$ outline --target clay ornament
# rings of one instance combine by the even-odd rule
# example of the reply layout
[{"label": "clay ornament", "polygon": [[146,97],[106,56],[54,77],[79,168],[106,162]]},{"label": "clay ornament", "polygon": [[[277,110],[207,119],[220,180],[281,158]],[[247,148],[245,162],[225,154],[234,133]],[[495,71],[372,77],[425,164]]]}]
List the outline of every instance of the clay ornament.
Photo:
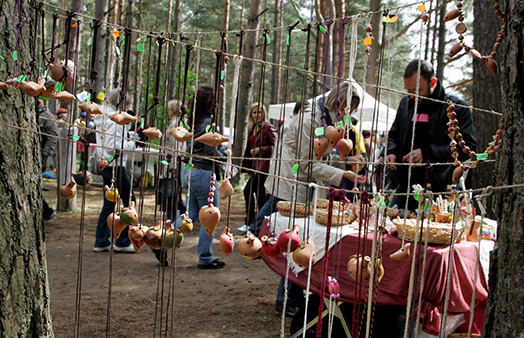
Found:
[{"label": "clay ornament", "polygon": [[115,240],[116,239],[118,239],[121,233],[125,227],[125,225],[121,222],[120,217],[118,213],[112,213],[108,216],[107,220],[107,224],[109,229],[113,232]]},{"label": "clay ornament", "polygon": [[62,61],[53,63],[48,66],[51,72],[51,76],[53,80],[61,82],[65,85],[72,85],[76,74],[76,67],[73,61],[67,59],[67,64],[63,59]]},{"label": "clay ornament", "polygon": [[[369,256],[354,255],[349,259],[347,268],[349,274],[352,279],[357,281],[357,277],[359,278],[358,281],[365,281],[369,279],[372,271],[373,265]],[[381,263],[381,259],[377,259],[375,266],[375,274],[377,283],[380,282],[384,274],[384,269]],[[359,269],[361,273],[357,274],[357,269]]]},{"label": "clay ornament", "polygon": [[217,146],[225,142],[229,141],[230,140],[226,137],[218,133],[214,132],[210,133],[205,133],[194,140],[198,142],[205,144],[209,146]]},{"label": "clay ornament", "polygon": [[6,84],[16,88],[19,88],[20,84],[18,81],[19,80],[15,77],[16,78],[11,78],[5,81]]},{"label": "clay ornament", "polygon": [[[278,244],[282,252],[292,252],[296,250],[296,249],[300,244],[300,238],[298,233],[300,228],[301,227],[297,224],[296,224],[293,229],[292,231],[288,229],[282,232],[279,237],[278,240]],[[291,245],[289,251],[288,250],[288,244],[291,240]]]},{"label": "clay ornament", "polygon": [[143,129],[143,134],[147,136],[150,140],[157,140],[161,138],[162,136],[162,132],[156,127],[150,127],[144,130]]},{"label": "clay ornament", "polygon": [[180,142],[184,142],[192,138],[194,134],[190,132],[185,128],[181,126],[177,126],[179,127],[169,129],[168,132],[170,135],[174,137],[176,141]]},{"label": "clay ornament", "polygon": [[118,189],[114,188],[110,188],[106,185],[107,186],[104,186],[105,193],[105,197],[108,201],[113,202],[117,202],[119,198],[119,194]]},{"label": "clay ornament", "polygon": [[222,253],[222,254],[227,255],[231,254],[233,252],[234,244],[234,239],[228,227],[225,227],[221,235],[220,236],[220,249]]},{"label": "clay ornament", "polygon": [[262,249],[262,254],[268,257],[273,258],[279,257],[281,252],[280,248],[278,245],[278,241],[277,239],[273,237],[269,237],[265,235],[261,237]]},{"label": "clay ornament", "polygon": [[453,57],[459,53],[463,48],[463,43],[458,42],[453,45],[448,54],[449,57]]},{"label": "clay ornament", "polygon": [[3,90],[9,87],[9,85],[4,82],[0,82],[0,90]]},{"label": "clay ornament", "polygon": [[238,250],[243,257],[250,259],[254,259],[260,256],[262,250],[262,244],[260,240],[252,234],[245,235],[240,241],[238,245]]},{"label": "clay ornament", "polygon": [[221,214],[219,208],[216,207],[211,203],[202,207],[199,212],[199,218],[200,222],[205,229],[208,236],[212,236],[214,231],[220,220]]},{"label": "clay ornament", "polygon": [[407,243],[397,251],[389,256],[390,259],[396,261],[403,261],[407,259],[410,255],[410,253],[411,243]]},{"label": "clay ornament", "polygon": [[109,164],[107,160],[105,160],[102,156],[97,162],[97,166],[100,171],[103,171],[108,165]]},{"label": "clay ornament", "polygon": [[191,219],[186,215],[188,214],[182,214],[181,216],[180,214],[181,219],[180,228],[183,233],[190,233],[193,229],[193,223]]},{"label": "clay ornament", "polygon": [[59,93],[54,95],[54,98],[61,102],[61,103],[65,103],[64,104],[72,101],[75,100],[75,96],[72,94],[66,91],[62,91]]},{"label": "clay ornament", "polygon": [[183,233],[179,230],[167,229],[164,236],[164,245],[166,249],[171,250],[174,248],[179,249],[184,241],[184,237]]},{"label": "clay ornament", "polygon": [[316,161],[321,160],[321,159],[323,155],[327,150],[329,146],[329,140],[326,138],[315,138],[314,141],[314,150],[316,157]]},{"label": "clay ornament", "polygon": [[334,148],[339,140],[344,137],[344,127],[340,126],[335,127],[331,126],[327,126],[325,129],[325,135],[329,142],[329,143],[333,149]]},{"label": "clay ornament", "polygon": [[131,122],[136,121],[137,117],[131,115],[124,111],[121,111],[121,112],[110,115],[109,118],[117,124],[120,125],[125,125]]},{"label": "clay ornament", "polygon": [[328,276],[328,289],[330,293],[330,299],[333,300],[338,300],[340,297],[340,286],[337,280],[333,277]]},{"label": "clay ornament", "polygon": [[296,264],[302,267],[309,267],[310,256],[311,254],[311,265],[315,264],[316,258],[315,245],[311,237],[312,236],[308,236],[307,240],[301,243],[299,247],[297,247],[293,253],[293,259]]},{"label": "clay ornament", "polygon": [[124,225],[129,226],[137,224],[138,220],[138,215],[136,210],[134,206],[134,202],[132,200],[129,207],[126,207],[121,210],[120,217],[121,221]]},{"label": "clay ornament", "polygon": [[222,183],[219,189],[220,198],[223,199],[234,195],[234,188],[230,182],[229,179],[225,179]]},{"label": "clay ornament", "polygon": [[21,89],[27,95],[32,97],[39,96],[42,91],[45,90],[45,87],[36,83],[31,81],[27,81],[27,82],[22,83],[19,85],[19,89]]},{"label": "clay ornament", "polygon": [[72,173],[72,176],[77,185],[81,186],[82,187],[89,187],[91,184],[93,180],[93,176],[91,172],[87,170],[86,169],[85,173],[82,171],[76,173]]},{"label": "clay ornament", "polygon": [[490,72],[494,75],[498,74],[497,73],[497,63],[493,57],[491,56],[487,56],[486,62],[486,66]]},{"label": "clay ornament", "polygon": [[102,111],[99,105],[93,102],[88,102],[90,103],[84,102],[82,102],[77,106],[85,112],[91,115],[95,115],[102,114]]},{"label": "clay ornament", "polygon": [[461,15],[461,10],[458,9],[454,9],[450,11],[445,15],[444,20],[446,22],[453,20],[457,18]]},{"label": "clay ornament", "polygon": [[150,228],[148,229],[143,238],[146,244],[152,249],[153,249],[157,250],[162,248],[162,231],[161,227],[156,226],[158,227]]},{"label": "clay ornament", "polygon": [[340,158],[341,161],[344,161],[348,155],[349,155],[353,148],[353,143],[350,139],[341,138],[337,143],[337,145],[336,145]]},{"label": "clay ornament", "polygon": [[66,184],[63,184],[59,189],[59,195],[66,199],[70,199],[74,197],[76,194],[76,183],[73,181],[70,182]]},{"label": "clay ornament", "polygon": [[147,226],[137,225],[133,225],[135,226],[130,226],[128,231],[128,235],[133,245],[134,249],[135,252],[139,252],[141,248],[145,243],[144,238],[146,232],[147,232],[148,228]]}]

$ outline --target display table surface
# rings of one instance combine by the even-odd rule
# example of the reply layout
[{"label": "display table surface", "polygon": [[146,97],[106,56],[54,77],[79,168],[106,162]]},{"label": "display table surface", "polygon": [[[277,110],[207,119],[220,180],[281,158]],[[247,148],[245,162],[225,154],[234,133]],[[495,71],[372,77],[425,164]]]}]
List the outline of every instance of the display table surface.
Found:
[{"label": "display table surface", "polygon": [[[338,242],[330,244],[329,255],[322,253],[311,269],[310,291],[318,295],[321,294],[324,260],[329,258],[326,276],[333,276],[339,281],[341,302],[353,302],[357,299],[364,303],[369,282],[364,282],[360,296],[356,294],[356,283],[347,273],[347,264],[350,257],[358,253],[371,256],[373,232],[359,238],[361,250],[357,252],[359,237],[352,227],[344,226],[350,228],[345,231],[332,227],[330,236],[338,236]],[[455,243],[450,284],[450,296],[448,306],[448,314],[465,314],[465,321],[469,320],[470,305],[474,287],[475,274],[479,273],[475,298],[476,306],[487,299],[487,290],[481,268],[475,269],[477,254],[477,243],[471,242]],[[437,335],[440,330],[440,313],[443,313],[450,250],[451,246],[441,245],[429,245],[426,257],[426,266],[424,272],[424,289],[422,295],[420,321],[425,332]],[[413,254],[406,261],[391,261],[388,256],[401,248],[401,238],[387,234],[383,238],[382,263],[385,271],[384,276],[378,286],[376,301],[377,305],[407,305],[411,265]],[[317,251],[324,251],[327,227],[310,219],[310,232],[315,234],[315,239],[324,236],[323,240],[315,240]],[[273,270],[283,277],[286,273],[287,261],[285,257],[271,258],[262,255],[264,262]],[[277,237],[283,230],[284,216],[274,213],[271,218],[273,224],[264,223],[261,233],[267,233],[270,229]],[[310,271],[306,269],[297,274],[290,271],[289,278],[293,283],[305,289]],[[473,331],[480,332],[483,325],[483,317],[476,313]],[[416,259],[416,265],[422,270],[422,254],[425,247],[421,246],[420,254]],[[298,219],[294,222],[305,222],[306,219]],[[326,282],[325,296],[329,295]],[[417,305],[418,296],[412,300]]]}]

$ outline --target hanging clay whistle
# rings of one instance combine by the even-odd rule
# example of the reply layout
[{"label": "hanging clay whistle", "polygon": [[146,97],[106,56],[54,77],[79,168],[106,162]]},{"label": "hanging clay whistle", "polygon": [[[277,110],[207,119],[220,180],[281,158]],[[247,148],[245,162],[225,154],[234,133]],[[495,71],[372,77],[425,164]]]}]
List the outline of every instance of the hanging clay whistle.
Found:
[{"label": "hanging clay whistle", "polygon": [[222,253],[222,254],[227,255],[231,254],[233,252],[234,244],[234,239],[228,227],[225,227],[221,235],[220,236],[220,249]]},{"label": "hanging clay whistle", "polygon": [[458,183],[464,172],[464,169],[462,165],[460,165],[455,168],[453,172],[452,181],[454,183]]},{"label": "hanging clay whistle", "polygon": [[61,82],[66,85],[70,85],[73,84],[76,72],[76,67],[73,61],[67,59],[67,64],[63,59],[62,61],[53,63],[48,66],[51,72],[51,76],[53,80]]},{"label": "hanging clay whistle", "polygon": [[113,232],[115,240],[116,239],[118,239],[121,233],[126,226],[121,222],[120,217],[118,213],[112,213],[108,216],[107,220],[107,224],[109,229]]},{"label": "hanging clay whistle", "polygon": [[71,182],[64,184],[59,188],[59,195],[66,199],[70,199],[74,197],[76,194],[76,185],[75,181],[71,181]]},{"label": "hanging clay whistle", "polygon": [[164,245],[166,249],[170,250],[174,249],[172,248],[178,249],[180,248],[184,240],[184,236],[182,232],[180,230],[176,229],[167,229],[164,236]]},{"label": "hanging clay whistle", "polygon": [[150,140],[157,140],[161,138],[162,136],[162,132],[156,127],[150,127],[144,130],[143,129],[143,134],[147,136]]},{"label": "hanging clay whistle", "polygon": [[192,138],[194,134],[190,132],[185,128],[181,126],[177,126],[179,127],[168,129],[168,133],[174,137],[176,141],[180,142],[184,142]]},{"label": "hanging clay whistle", "polygon": [[469,50],[469,54],[475,59],[480,60],[482,57],[481,53],[477,50],[472,48]]},{"label": "hanging clay whistle", "polygon": [[407,243],[397,251],[389,256],[390,259],[396,261],[403,261],[407,259],[410,255],[411,243]]},{"label": "hanging clay whistle", "polygon": [[72,173],[72,176],[77,185],[84,187],[89,187],[91,184],[93,180],[93,176],[91,172],[87,170],[86,169],[85,173],[82,171],[76,173]]},{"label": "hanging clay whistle", "polygon": [[4,82],[0,82],[0,90],[3,90],[9,87],[9,85]]},{"label": "hanging clay whistle", "polygon": [[113,202],[114,202],[118,201],[119,197],[119,193],[117,188],[110,188],[106,185],[107,186],[104,186],[105,193],[105,197],[108,201]]},{"label": "hanging clay whistle", "polygon": [[143,239],[144,239],[145,243],[152,249],[153,249],[157,250],[162,248],[162,231],[161,226],[157,226],[153,228],[149,228],[146,232]]},{"label": "hanging clay whistle", "polygon": [[100,171],[103,171],[108,165],[109,164],[107,160],[105,160],[102,156],[97,162],[97,166]]},{"label": "hanging clay whistle", "polygon": [[184,214],[180,215],[181,219],[180,228],[181,229],[183,233],[190,233],[193,229],[193,223],[191,219],[186,215],[188,214]]},{"label": "hanging clay whistle", "polygon": [[497,63],[493,57],[491,56],[487,56],[486,62],[486,66],[490,72],[494,75],[498,74],[497,73]]},{"label": "hanging clay whistle", "polygon": [[214,231],[220,220],[221,214],[219,209],[211,203],[202,207],[199,212],[199,218],[200,222],[205,229],[208,236],[212,236]]},{"label": "hanging clay whistle", "polygon": [[347,268],[349,275],[353,280],[357,280],[357,275],[363,281],[368,280],[370,276],[369,268],[371,259],[369,256],[353,255],[349,259]]},{"label": "hanging clay whistle", "polygon": [[344,129],[342,126],[332,127],[334,126],[329,126],[325,128],[325,135],[329,142],[329,143],[333,149],[334,148],[339,140],[344,137]]},{"label": "hanging clay whistle", "polygon": [[260,240],[252,234],[248,235],[245,235],[240,241],[238,245],[238,250],[243,257],[250,259],[254,259],[260,256],[262,251],[262,244]]},{"label": "hanging clay whistle", "polygon": [[6,84],[11,86],[15,88],[19,88],[20,84],[18,81],[19,80],[15,77],[16,78],[11,78],[5,81]]},{"label": "hanging clay whistle", "polygon": [[315,138],[314,141],[314,151],[316,156],[316,160],[319,161],[327,150],[329,146],[329,140],[326,138]]},{"label": "hanging clay whistle", "polygon": [[75,96],[72,94],[66,91],[62,91],[59,93],[54,95],[54,98],[61,102],[61,103],[65,103],[64,104],[72,101],[75,100]]},{"label": "hanging clay whistle", "polygon": [[293,259],[298,266],[305,267],[309,267],[310,256],[312,253],[311,260],[311,265],[315,264],[316,258],[315,245],[311,237],[312,236],[308,236],[307,240],[301,243],[299,247],[297,247],[293,253]]},{"label": "hanging clay whistle", "polygon": [[[300,241],[299,232],[300,226],[297,224],[295,224],[293,230],[287,229],[281,233],[278,239],[278,244],[282,252],[291,252],[295,251],[298,246],[300,245]],[[291,245],[289,251],[288,250],[288,244],[291,240]]]},{"label": "hanging clay whistle", "polygon": [[453,20],[459,17],[461,14],[462,13],[461,10],[457,9],[454,9],[445,14],[444,21],[447,22]]},{"label": "hanging clay whistle", "polygon": [[463,48],[463,43],[458,42],[453,45],[448,54],[449,57],[453,57],[459,53]]},{"label": "hanging clay whistle", "polygon": [[42,91],[45,90],[45,87],[36,83],[32,81],[28,81],[23,83],[22,82],[19,86],[19,90],[20,89],[27,95],[32,97],[39,96]]},{"label": "hanging clay whistle", "polygon": [[382,261],[381,259],[377,259],[375,274],[376,272],[376,279],[377,283],[381,283],[380,282],[384,275],[384,268],[381,262]]},{"label": "hanging clay whistle", "polygon": [[138,118],[135,116],[133,116],[124,111],[121,111],[121,112],[110,115],[109,118],[117,124],[120,125],[125,125],[136,120]]},{"label": "hanging clay whistle", "polygon": [[220,198],[223,199],[234,195],[234,188],[230,182],[229,179],[225,179],[222,183],[219,189]]},{"label": "hanging clay whistle", "polygon": [[209,146],[217,146],[225,142],[229,141],[229,139],[219,133],[215,132],[208,132],[210,133],[205,133],[194,140],[198,142],[205,144]]},{"label": "hanging clay whistle", "polygon": [[338,282],[334,277],[328,276],[328,290],[330,294],[330,299],[333,300],[338,300],[340,297],[340,286]]},{"label": "hanging clay whistle", "polygon": [[133,225],[135,226],[130,226],[128,230],[128,235],[133,245],[134,249],[135,252],[139,252],[141,248],[145,243],[144,238],[146,232],[147,232],[148,228],[147,226],[137,225]]},{"label": "hanging clay whistle", "polygon": [[137,224],[138,220],[138,216],[137,212],[135,208],[135,202],[131,201],[129,207],[126,207],[121,210],[120,217],[121,221],[124,225],[129,226]]},{"label": "hanging clay whistle", "polygon": [[44,85],[45,89],[41,91],[40,96],[50,98],[54,98],[55,94],[55,91],[56,83],[54,80],[50,79],[47,80],[47,82],[44,78]]},{"label": "hanging clay whistle", "polygon": [[278,241],[277,239],[273,237],[269,237],[265,235],[261,237],[262,249],[262,254],[263,254],[268,257],[273,258],[279,257],[281,252],[280,248],[278,245]]},{"label": "hanging clay whistle", "polygon": [[342,161],[346,160],[345,159],[353,149],[353,143],[350,139],[341,138],[337,143],[337,147],[341,162]]},{"label": "hanging clay whistle", "polygon": [[83,102],[79,104],[78,107],[87,113],[91,115],[103,114],[102,113],[102,111],[100,107],[97,103],[92,102],[86,103],[88,102]]}]

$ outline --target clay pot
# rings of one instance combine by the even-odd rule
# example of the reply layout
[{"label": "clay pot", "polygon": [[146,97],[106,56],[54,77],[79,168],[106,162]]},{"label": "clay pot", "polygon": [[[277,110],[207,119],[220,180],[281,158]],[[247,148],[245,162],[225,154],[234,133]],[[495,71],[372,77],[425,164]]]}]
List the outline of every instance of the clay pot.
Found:
[{"label": "clay pot", "polygon": [[133,203],[128,207],[122,209],[120,215],[121,221],[124,225],[129,226],[137,224],[138,220],[138,215],[134,207],[134,202],[130,202]]},{"label": "clay pot", "polygon": [[410,253],[411,243],[407,243],[397,251],[389,256],[390,259],[396,261],[403,261],[407,259],[410,255]]},{"label": "clay pot", "polygon": [[61,102],[61,103],[65,103],[64,104],[72,101],[75,100],[75,96],[72,94],[66,91],[62,91],[59,93],[54,95],[54,98]]},{"label": "clay pot", "polygon": [[307,240],[301,243],[299,247],[294,250],[293,255],[293,259],[298,266],[305,267],[309,267],[310,255],[312,251],[311,262],[312,266],[315,263],[316,259],[315,245],[311,237],[312,236],[308,236]]},{"label": "clay pot", "polygon": [[233,252],[234,244],[234,239],[228,227],[225,227],[221,235],[220,236],[220,249],[222,253],[222,254],[227,255],[231,254]]},{"label": "clay pot", "polygon": [[173,128],[168,130],[168,133],[174,137],[176,141],[180,142],[184,142],[192,138],[194,134],[190,132],[185,128],[181,126],[177,126],[179,127]]},{"label": "clay pot", "polygon": [[[357,280],[357,269],[360,269],[359,281],[364,281],[369,280],[373,266],[371,262],[371,258],[369,256],[353,255],[350,259],[348,263],[348,273],[352,279]],[[384,274],[384,269],[381,263],[381,259],[377,259],[375,266],[376,282],[380,282]]]},{"label": "clay pot", "polygon": [[205,144],[209,146],[217,146],[225,142],[229,141],[230,140],[226,137],[218,133],[214,132],[212,133],[206,133],[202,135],[195,139],[196,142],[199,142]]},{"label": "clay pot", "polygon": [[202,207],[199,212],[199,218],[200,222],[205,229],[208,236],[212,236],[214,231],[220,220],[221,214],[219,208],[215,207],[211,202],[210,204]]},{"label": "clay pot", "polygon": [[238,245],[238,250],[243,257],[250,259],[254,259],[260,256],[262,249],[262,244],[260,240],[252,234],[243,236],[245,237],[241,239]]},{"label": "clay pot", "polygon": [[446,22],[453,20],[459,17],[461,13],[461,10],[457,9],[454,9],[450,11],[445,15],[444,20]]},{"label": "clay pot", "polygon": [[334,127],[332,126],[327,126],[325,129],[325,135],[329,142],[329,143],[333,149],[334,148],[339,140],[344,137],[344,128],[341,126]]},{"label": "clay pot", "polygon": [[114,188],[110,188],[106,185],[107,186],[104,186],[105,193],[105,197],[108,201],[113,202],[117,202],[119,198],[119,194],[118,189]]},{"label": "clay pot", "polygon": [[172,248],[178,249],[180,248],[184,240],[184,236],[182,232],[179,230],[169,229],[165,231],[164,241],[164,245],[166,249],[170,250],[174,249]]},{"label": "clay pot", "polygon": [[113,231],[114,237],[116,239],[118,238],[125,227],[125,225],[121,222],[120,217],[118,213],[112,213],[108,216],[107,220],[107,224],[110,231]]},{"label": "clay pot", "polygon": [[121,112],[110,115],[109,118],[117,124],[120,125],[125,125],[131,122],[136,121],[137,117],[131,115],[124,111],[121,111]]},{"label": "clay pot", "polygon": [[278,241],[277,239],[273,237],[269,237],[265,235],[261,237],[262,249],[262,254],[263,254],[268,257],[275,258],[280,256],[281,251],[279,246],[278,245]]},{"label": "clay pot", "polygon": [[329,146],[329,140],[326,138],[315,138],[314,141],[314,150],[316,157],[316,161],[321,160],[321,159],[323,155],[327,150]]},{"label": "clay pot", "polygon": [[73,181],[70,182],[66,184],[63,184],[59,189],[59,195],[66,199],[70,199],[74,197],[76,194],[76,183]]},{"label": "clay pot", "polygon": [[490,72],[494,75],[498,74],[497,73],[497,63],[493,57],[492,56],[488,56],[486,60],[486,66]]},{"label": "clay pot", "polygon": [[93,115],[102,114],[102,111],[99,105],[93,102],[88,102],[90,103],[84,102],[83,102],[79,104],[78,107],[87,113],[91,115]]},{"label": "clay pot", "polygon": [[347,156],[349,155],[353,148],[353,143],[350,139],[341,138],[337,143],[337,147],[341,161],[344,161]]},{"label": "clay pot", "polygon": [[219,189],[220,198],[223,199],[234,195],[234,188],[230,182],[229,179],[225,179],[222,183]]},{"label": "clay pot", "polygon": [[91,184],[93,180],[93,176],[91,172],[87,170],[86,169],[85,173],[82,171],[76,173],[72,173],[72,176],[77,185],[84,187],[89,187]]},{"label": "clay pot", "polygon": [[153,228],[149,228],[145,234],[143,240],[144,238],[145,243],[152,249],[153,249],[157,250],[162,248],[162,231],[160,227],[157,227]]},{"label": "clay pot", "polygon": [[139,241],[143,240],[144,237],[149,228],[147,226],[139,225],[131,225],[133,226],[129,226],[128,233],[130,239],[135,239],[133,240]]},{"label": "clay pot", "polygon": [[3,90],[9,87],[9,85],[4,82],[0,82],[0,90]]},{"label": "clay pot", "polygon": [[[294,252],[300,244],[299,231],[300,227],[297,223],[292,230],[292,231],[288,229],[281,233],[278,239],[278,244],[282,252]],[[291,246],[289,251],[288,250],[288,244],[290,240],[291,242]]]},{"label": "clay pot", "polygon": [[463,48],[463,43],[455,43],[450,50],[448,54],[449,57],[453,57],[459,53]]},{"label": "clay pot", "polygon": [[147,136],[150,140],[157,140],[161,138],[162,136],[162,132],[156,127],[150,127],[144,130],[143,129],[143,134]]},{"label": "clay pot", "polygon": [[62,61],[53,63],[48,66],[51,72],[51,76],[53,80],[62,82],[62,84],[69,85],[73,84],[76,72],[76,67],[73,61],[67,59],[67,64],[63,59]]},{"label": "clay pot", "polygon": [[103,157],[101,158],[97,161],[97,166],[100,171],[103,171],[108,165],[109,164],[107,160],[106,161]]},{"label": "clay pot", "polygon": [[183,214],[179,217],[181,217],[180,229],[181,229],[183,233],[190,233],[193,229],[193,223],[191,219],[185,214]]},{"label": "clay pot", "polygon": [[19,85],[19,88],[27,95],[32,97],[39,96],[42,91],[45,90],[45,87],[36,83],[31,81],[27,81]]}]

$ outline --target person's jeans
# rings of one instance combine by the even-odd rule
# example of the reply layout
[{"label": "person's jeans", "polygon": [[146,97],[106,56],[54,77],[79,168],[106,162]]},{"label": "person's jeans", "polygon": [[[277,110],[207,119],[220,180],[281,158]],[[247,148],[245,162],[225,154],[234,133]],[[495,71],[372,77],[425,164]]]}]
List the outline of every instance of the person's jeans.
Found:
[{"label": "person's jeans", "polygon": [[267,175],[256,173],[252,173],[244,189],[244,196],[246,208],[246,217],[245,221],[247,225],[251,227],[256,221],[255,204],[255,196],[259,212],[267,200],[267,196],[265,192],[265,188],[264,185],[267,178]]},{"label": "person's jeans", "polygon": [[[302,289],[288,280],[288,294],[287,305],[296,307],[301,305],[304,301],[304,293]],[[281,277],[278,289],[277,296],[277,301],[284,303],[285,290],[284,287],[285,282],[285,278]]]},{"label": "person's jeans", "polygon": [[265,217],[269,216],[269,215],[277,210],[276,207],[277,203],[283,200],[279,198],[269,194],[266,202],[260,209],[258,214],[256,218],[256,226],[255,228],[255,224],[251,224],[249,228],[250,231],[257,236],[260,232],[261,227]]},{"label": "person's jeans", "polygon": [[[188,169],[184,168],[182,175],[182,185],[187,197],[187,202],[189,206],[188,212],[189,216],[193,222],[199,221],[198,216],[200,208],[208,204],[207,200],[209,196],[210,186],[209,182],[212,180],[212,171],[209,170],[195,169],[190,170],[191,180],[191,190],[188,195]],[[214,236],[208,236],[203,226],[200,226],[199,240],[197,250],[199,258],[198,264],[208,264],[214,261],[215,257],[213,256],[212,243]],[[218,193],[218,187],[215,180],[215,187],[217,188],[213,199],[213,203],[217,208],[219,204]]]},{"label": "person's jeans", "polygon": [[[107,224],[107,217],[113,212],[115,207],[115,203],[108,201],[105,197],[105,190],[103,190],[104,201],[102,209],[100,213],[97,225],[95,239],[95,247],[105,247],[110,245],[111,232]],[[128,207],[129,203],[130,191],[132,195],[131,200],[136,201],[135,196],[133,191],[131,190],[130,181],[125,168],[119,166],[115,168],[116,174],[115,186],[118,190],[124,207]],[[114,245],[120,247],[128,247],[131,243],[128,234],[128,227],[125,227],[118,239],[115,240]],[[103,181],[104,185],[111,187],[111,180],[113,172],[113,167],[107,166],[102,172]]]}]

